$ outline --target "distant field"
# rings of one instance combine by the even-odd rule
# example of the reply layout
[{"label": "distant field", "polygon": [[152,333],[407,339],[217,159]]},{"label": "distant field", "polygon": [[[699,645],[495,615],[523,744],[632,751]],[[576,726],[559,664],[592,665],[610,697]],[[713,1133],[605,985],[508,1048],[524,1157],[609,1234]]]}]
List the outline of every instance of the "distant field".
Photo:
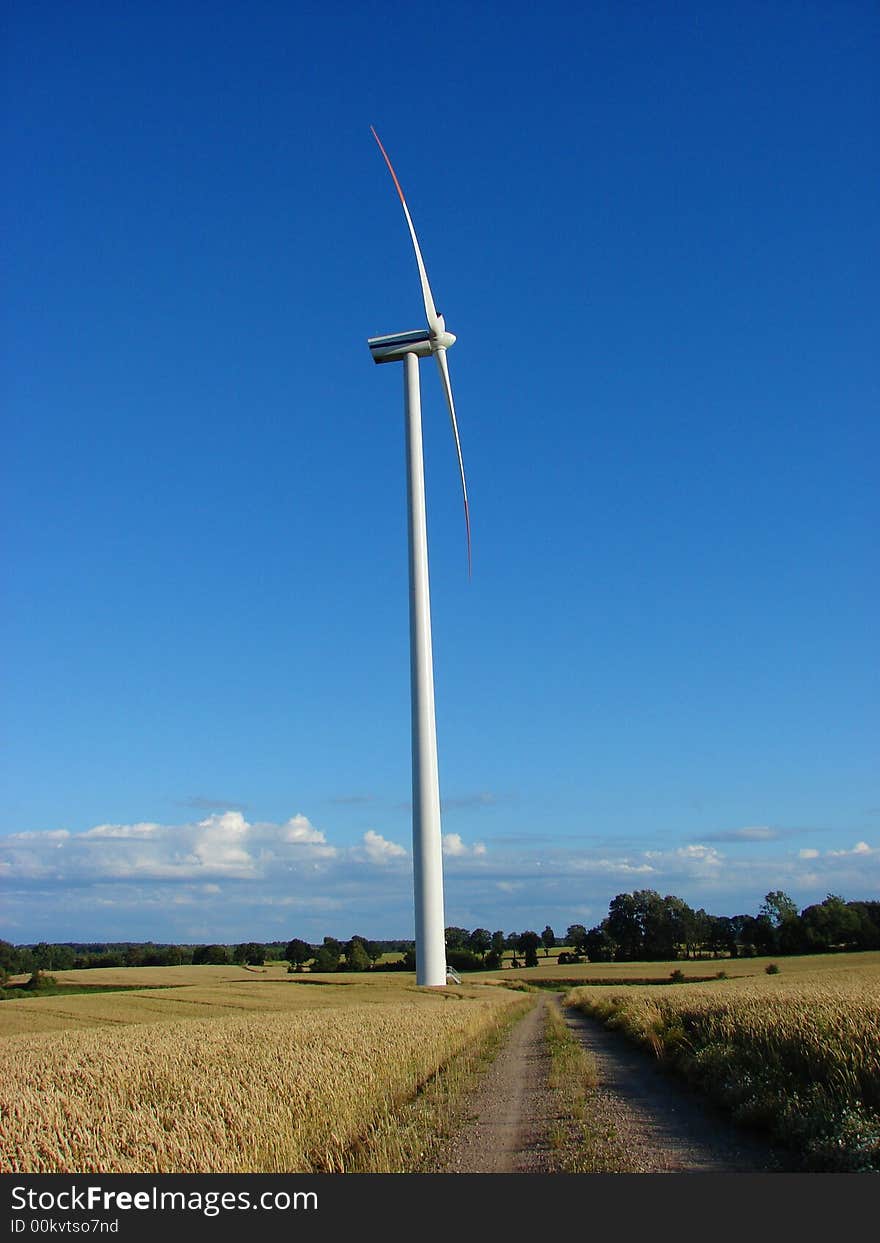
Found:
[{"label": "distant field", "polygon": [[[161,972],[189,973],[222,973],[228,969],[219,967],[170,968],[134,968],[58,973],[57,979],[72,982],[75,976],[113,975],[117,984],[151,983],[142,991],[29,997],[0,1003],[0,1038],[19,1034],[222,1017],[250,1011],[270,1013],[347,1007],[356,1004],[374,1005],[392,1002],[402,1007],[424,1004],[425,992],[416,987],[414,973],[342,973],[297,976],[284,973],[254,975],[241,971],[231,979],[209,974],[202,977],[203,982],[158,989],[150,982]],[[447,992],[467,996],[485,994],[486,990],[463,985]]]},{"label": "distant field", "polygon": [[778,956],[730,959],[707,959],[654,962],[589,963],[559,966],[554,957],[545,960],[541,954],[538,968],[503,969],[503,978],[542,979],[583,980],[668,979],[673,971],[679,970],[687,977],[708,977],[723,971],[731,978],[763,976],[768,965],[775,962],[783,974],[843,969],[849,967],[863,968],[880,965],[880,950],[854,953],[783,957]]},{"label": "distant field", "polygon": [[[62,1020],[62,1030],[31,1031],[0,1038],[0,1169],[9,1172],[227,1172],[338,1171],[346,1168],[346,1150],[416,1090],[452,1056],[485,1036],[522,997],[500,988],[417,990],[411,980],[389,987],[365,985],[361,976],[356,984],[301,985],[275,983],[249,990],[226,984],[182,989],[185,1014],[167,1012],[155,1023],[154,993],[65,997],[63,1012],[54,1014],[59,998],[3,1003],[4,1008]],[[174,1004],[171,989],[158,1002]],[[73,1021],[66,1007],[79,1006]]]},{"label": "distant field", "polygon": [[[72,970],[61,970],[48,972],[61,984],[94,985],[139,985],[143,987],[213,983],[262,978],[287,978],[287,963],[273,962],[261,968],[250,968],[239,965],[215,965],[144,967],[93,968]],[[19,981],[25,981],[29,976],[11,977]]]}]

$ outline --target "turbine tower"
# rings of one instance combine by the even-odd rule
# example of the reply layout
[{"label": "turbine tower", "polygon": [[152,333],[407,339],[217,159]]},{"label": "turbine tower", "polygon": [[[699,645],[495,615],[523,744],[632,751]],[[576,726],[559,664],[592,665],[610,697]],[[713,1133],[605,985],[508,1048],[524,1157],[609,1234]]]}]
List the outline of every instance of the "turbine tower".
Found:
[{"label": "turbine tower", "polygon": [[428,328],[371,338],[367,341],[375,364],[403,361],[407,470],[412,733],[413,840],[416,957],[417,985],[440,986],[447,982],[439,783],[436,734],[419,375],[419,358],[435,356],[452,424],[464,501],[469,575],[471,567],[471,541],[466,481],[446,355],[446,351],[456,340],[435,308],[419,244],[401,186],[389,158],[374,128],[370,127],[400,197],[415,252]]}]

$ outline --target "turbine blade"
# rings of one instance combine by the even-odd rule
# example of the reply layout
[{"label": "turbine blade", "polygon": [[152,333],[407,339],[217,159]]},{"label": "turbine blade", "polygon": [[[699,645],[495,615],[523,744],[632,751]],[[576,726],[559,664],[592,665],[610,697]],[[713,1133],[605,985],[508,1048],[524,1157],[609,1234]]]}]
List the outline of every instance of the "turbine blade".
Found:
[{"label": "turbine blade", "polygon": [[458,460],[463,496],[465,520],[466,525],[469,579],[472,574],[471,539],[467,490],[462,455],[445,348],[440,347],[434,351],[449,411]]},{"label": "turbine blade", "polygon": [[434,303],[417,237],[407,204],[397,176],[385,149],[372,125],[371,130],[390,172],[402,204],[413,244],[419,272],[428,326],[432,332],[441,327]]}]

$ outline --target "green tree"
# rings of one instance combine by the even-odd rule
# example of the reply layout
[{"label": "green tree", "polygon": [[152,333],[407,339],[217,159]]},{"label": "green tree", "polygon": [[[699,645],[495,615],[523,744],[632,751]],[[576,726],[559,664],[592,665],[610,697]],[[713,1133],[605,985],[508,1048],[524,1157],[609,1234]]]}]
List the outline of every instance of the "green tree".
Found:
[{"label": "green tree", "polygon": [[759,910],[759,916],[766,916],[777,930],[787,919],[797,918],[798,914],[797,906],[792,899],[781,890],[768,892]]},{"label": "green tree", "polygon": [[822,903],[808,907],[802,912],[801,921],[805,946],[810,952],[822,952],[858,944],[860,924],[859,912],[837,895],[829,894]]},{"label": "green tree", "polygon": [[733,919],[725,916],[710,916],[708,944],[714,958],[727,954],[731,957],[736,957],[737,950]]},{"label": "green tree", "polygon": [[346,944],[345,951],[347,959],[351,948],[355,941],[359,943],[369,959],[371,964],[379,960],[384,952],[381,943],[372,941],[362,936],[356,934]]},{"label": "green tree", "polygon": [[71,946],[62,944],[49,944],[42,942],[35,946],[33,950],[33,960],[35,969],[39,971],[50,970],[69,970],[73,968],[75,960],[75,955]]},{"label": "green tree", "polygon": [[526,930],[521,933],[517,940],[517,949],[524,954],[525,967],[538,967],[538,962],[537,950],[540,943],[540,938],[536,931]]},{"label": "green tree", "polygon": [[643,957],[644,943],[643,912],[635,894],[623,893],[615,896],[609,906],[609,913],[606,923],[607,932],[616,945],[615,958],[632,962]]},{"label": "green tree", "polygon": [[355,936],[349,943],[346,949],[345,970],[359,972],[369,970],[371,964],[363,940]]},{"label": "green tree", "polygon": [[265,959],[264,947],[260,944],[251,942],[253,943],[243,943],[236,946],[233,952],[233,961],[239,964],[244,965],[263,966]]},{"label": "green tree", "polygon": [[676,924],[680,912],[687,909],[686,903],[672,895],[662,898],[655,890],[640,890],[633,895],[639,915],[639,919],[643,934],[642,954],[647,960],[663,961],[677,957]]},{"label": "green tree", "polygon": [[880,949],[880,902],[874,901],[854,902],[847,903],[847,908],[853,912],[857,921],[853,948],[861,950]]},{"label": "green tree", "polygon": [[452,926],[445,928],[445,943],[447,948],[452,949],[463,949],[467,948],[470,934],[467,929]]},{"label": "green tree", "polygon": [[230,960],[227,946],[216,944],[196,946],[193,950],[192,957],[192,965],[202,965],[206,964],[221,965],[228,964]]},{"label": "green tree", "polygon": [[470,934],[468,940],[468,948],[483,959],[492,946],[492,936],[488,930],[483,928],[476,928]]},{"label": "green tree", "polygon": [[317,950],[310,968],[311,972],[325,973],[330,972],[335,972],[339,964],[340,958],[339,954],[325,944],[322,944]]},{"label": "green tree", "polygon": [[696,915],[687,903],[672,894],[663,898],[663,928],[658,947],[662,952],[658,954],[658,959],[675,959],[682,950],[685,957],[689,957],[696,938]]},{"label": "green tree", "polygon": [[295,938],[288,942],[285,952],[285,957],[294,968],[301,970],[302,966],[313,957],[313,951],[312,946],[301,939]]},{"label": "green tree", "polygon": [[9,975],[16,974],[18,970],[18,962],[19,956],[15,946],[11,943],[4,940],[0,940],[0,975],[5,980]]},{"label": "green tree", "polygon": [[567,928],[566,935],[566,944],[572,947],[577,954],[583,954],[587,935],[587,929],[581,924],[572,924]]},{"label": "green tree", "polygon": [[544,929],[541,935],[541,941],[544,948],[545,958],[549,956],[550,949],[554,948],[556,943],[556,937],[554,931],[548,924]]},{"label": "green tree", "polygon": [[584,952],[590,962],[612,961],[614,954],[614,943],[602,924],[586,932],[584,944]]},{"label": "green tree", "polygon": [[755,951],[758,955],[768,955],[776,952],[778,948],[778,937],[777,930],[768,914],[761,913],[755,918],[751,930],[751,934]]},{"label": "green tree", "polygon": [[325,936],[321,946],[317,949],[311,969],[314,972],[329,972],[336,971],[339,966],[342,955],[342,944],[334,937]]}]

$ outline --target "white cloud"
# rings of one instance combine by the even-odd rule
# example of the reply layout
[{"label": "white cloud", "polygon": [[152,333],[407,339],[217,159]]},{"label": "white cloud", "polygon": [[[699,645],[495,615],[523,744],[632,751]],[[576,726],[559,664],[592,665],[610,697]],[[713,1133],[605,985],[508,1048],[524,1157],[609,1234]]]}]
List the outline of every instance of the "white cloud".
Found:
[{"label": "white cloud", "polygon": [[[395,840],[396,830],[381,824],[348,843],[338,842],[301,812],[277,822],[249,822],[242,810],[229,808],[178,824],[99,824],[76,833],[66,829],[20,832],[0,839],[0,875],[7,926],[23,939],[253,939],[304,935],[309,939],[360,932],[375,936],[411,936],[412,898],[409,851]],[[585,908],[600,920],[615,893],[644,888],[675,894],[714,913],[756,912],[764,893],[782,887],[802,908],[835,891],[854,901],[877,892],[880,881],[880,849],[862,840],[842,849],[840,834],[821,849],[768,850],[768,840],[755,832],[752,849],[741,835],[725,855],[713,836],[696,841],[673,840],[661,849],[635,849],[632,839],[615,847],[585,834],[574,848],[571,839],[550,836],[473,843],[460,833],[444,834],[447,922],[468,926],[538,927],[574,922]]]},{"label": "white cloud", "polygon": [[877,850],[873,848],[867,843],[859,840],[851,850],[847,850],[827,851],[828,857],[869,856],[877,854]]},{"label": "white cloud", "polygon": [[460,834],[454,833],[442,834],[442,851],[444,855],[451,858],[462,857],[476,857],[485,856],[487,852],[484,844],[476,843],[471,847],[464,842]]},{"label": "white cloud", "polygon": [[130,825],[122,825],[104,824],[95,827],[79,835],[86,839],[101,839],[120,840],[152,838],[162,833],[162,826],[155,823],[144,822]]},{"label": "white cloud", "polygon": [[283,840],[290,843],[303,843],[310,844],[325,843],[326,839],[324,833],[316,829],[304,815],[298,814],[288,821],[282,828]]},{"label": "white cloud", "polygon": [[9,835],[9,840],[16,842],[20,841],[53,842],[60,842],[69,838],[72,834],[67,830],[62,829],[58,830],[38,831],[25,831]]},{"label": "white cloud", "polygon": [[198,832],[194,841],[190,858],[210,872],[232,872],[238,875],[253,874],[255,861],[246,847],[250,826],[240,811],[228,811],[214,814],[199,822],[197,826]]},{"label": "white cloud", "polygon": [[[650,874],[656,870],[652,863],[645,862],[635,863],[628,858],[582,857],[573,858],[569,866],[575,871],[582,872],[617,875],[623,877],[632,874]],[[646,852],[644,858],[650,858],[650,852]]]},{"label": "white cloud", "polygon": [[403,847],[388,840],[373,830],[367,830],[363,837],[365,855],[373,863],[382,864],[396,858],[405,857],[408,853]]},{"label": "white cloud", "polygon": [[[109,881],[258,879],[267,875],[271,866],[334,858],[338,852],[302,813],[281,824],[250,824],[239,810],[229,810],[210,815],[194,823],[167,826],[152,822],[125,824],[103,823],[75,834],[67,830],[28,831],[0,839],[0,872],[22,881],[46,878],[78,884]],[[63,857],[55,853],[63,845]]]},{"label": "white cloud", "polygon": [[692,844],[676,849],[675,854],[682,862],[698,864],[703,869],[714,869],[720,867],[725,857],[713,847],[709,847],[701,844]]}]

